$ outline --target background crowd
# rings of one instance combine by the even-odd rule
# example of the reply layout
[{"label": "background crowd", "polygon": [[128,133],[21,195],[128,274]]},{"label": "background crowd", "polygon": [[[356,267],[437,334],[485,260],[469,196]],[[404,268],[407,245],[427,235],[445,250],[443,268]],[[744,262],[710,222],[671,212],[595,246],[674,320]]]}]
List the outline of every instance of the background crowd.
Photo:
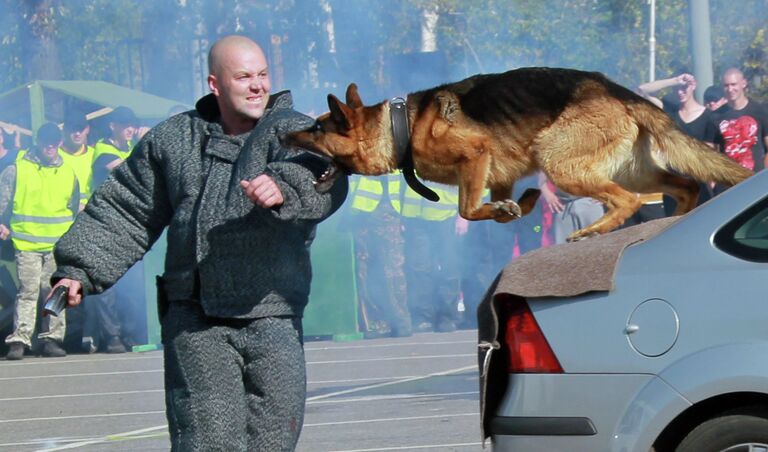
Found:
[{"label": "background crowd", "polygon": [[[22,359],[26,351],[34,350],[48,357],[65,356],[66,326],[70,326],[69,342],[77,342],[67,348],[80,348],[89,354],[101,349],[108,353],[123,353],[133,345],[139,344],[147,326],[140,321],[144,301],[143,292],[144,278],[140,263],[128,272],[117,285],[101,294],[91,296],[82,310],[72,310],[68,320],[66,310],[58,317],[40,315],[41,302],[50,291],[50,279],[55,268],[52,253],[55,243],[68,229],[78,212],[85,207],[92,192],[108,177],[110,172],[129,156],[133,146],[149,128],[142,126],[131,108],[121,106],[89,121],[83,111],[68,111],[61,126],[51,122],[46,123],[37,130],[33,144],[21,149],[22,141],[17,131],[12,146],[3,146],[0,164],[0,235],[3,259],[10,265],[1,267],[4,302],[14,299],[15,309],[12,331],[5,340],[8,359]],[[16,279],[8,271],[15,267]]]}]

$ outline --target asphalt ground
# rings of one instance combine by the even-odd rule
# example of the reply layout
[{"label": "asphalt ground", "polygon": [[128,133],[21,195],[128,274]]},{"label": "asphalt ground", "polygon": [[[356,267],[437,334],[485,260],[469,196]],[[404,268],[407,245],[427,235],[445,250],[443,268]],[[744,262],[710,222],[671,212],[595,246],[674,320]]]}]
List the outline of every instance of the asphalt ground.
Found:
[{"label": "asphalt ground", "polygon": [[[334,342],[330,340],[309,341],[305,344],[308,386],[305,422],[297,450],[306,452],[399,451],[480,451],[476,330],[461,330],[453,333],[420,333],[411,337]],[[120,354],[71,354],[64,358],[25,357],[22,361],[0,361],[0,451],[74,450],[87,451],[157,451],[170,449],[164,412],[162,351]]]}]

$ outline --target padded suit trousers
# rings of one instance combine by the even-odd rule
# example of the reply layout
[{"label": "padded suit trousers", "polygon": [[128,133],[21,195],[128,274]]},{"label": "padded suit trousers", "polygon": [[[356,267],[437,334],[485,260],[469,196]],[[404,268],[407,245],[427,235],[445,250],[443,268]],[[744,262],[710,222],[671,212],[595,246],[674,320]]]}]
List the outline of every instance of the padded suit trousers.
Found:
[{"label": "padded suit trousers", "polygon": [[301,319],[296,317],[269,317],[253,319],[223,319],[207,317],[198,302],[172,302],[161,320],[165,367],[166,412],[173,451],[291,451],[295,449],[303,423],[306,381]]}]

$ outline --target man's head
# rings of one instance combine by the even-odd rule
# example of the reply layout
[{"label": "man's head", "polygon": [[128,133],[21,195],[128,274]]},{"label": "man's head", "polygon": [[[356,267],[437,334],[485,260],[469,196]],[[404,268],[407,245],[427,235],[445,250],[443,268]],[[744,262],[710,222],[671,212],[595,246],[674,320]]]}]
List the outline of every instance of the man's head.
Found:
[{"label": "man's head", "polygon": [[63,125],[64,139],[64,145],[68,148],[78,148],[87,143],[87,139],[90,128],[85,115],[80,112],[75,111],[66,113]]},{"label": "man's head", "polygon": [[735,68],[731,68],[726,70],[722,78],[722,84],[726,99],[731,106],[742,106],[740,104],[747,100],[745,91],[747,86],[747,82],[741,70]]},{"label": "man's head", "polygon": [[704,91],[703,98],[704,105],[711,111],[714,111],[718,109],[728,101],[724,97],[724,92],[721,86],[715,85],[711,85]]},{"label": "man's head", "polygon": [[261,48],[254,41],[242,36],[227,36],[216,42],[210,49],[208,60],[209,70],[208,83],[211,90],[216,97],[221,114],[223,125],[226,133],[239,134],[248,131],[263,115],[268,102],[271,85],[266,58]]},{"label": "man's head", "polygon": [[685,82],[677,86],[676,91],[677,97],[680,104],[685,103],[694,97],[694,93],[697,86],[696,80],[692,75],[684,77]]},{"label": "man's head", "polygon": [[135,129],[138,124],[138,120],[131,108],[123,106],[117,106],[108,116],[108,123],[113,139],[120,142],[129,142],[133,137]]},{"label": "man's head", "polygon": [[38,130],[36,134],[36,142],[38,151],[38,155],[43,162],[47,164],[55,160],[58,154],[58,149],[62,141],[62,135],[61,131],[57,125],[51,122],[42,125]]}]

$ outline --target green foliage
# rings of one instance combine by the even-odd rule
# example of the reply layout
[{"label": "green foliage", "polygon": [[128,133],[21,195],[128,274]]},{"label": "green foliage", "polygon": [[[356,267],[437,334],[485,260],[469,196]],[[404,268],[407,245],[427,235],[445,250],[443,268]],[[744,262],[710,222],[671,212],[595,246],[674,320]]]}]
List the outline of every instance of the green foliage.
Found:
[{"label": "green foliage", "polygon": [[[453,80],[475,73],[499,71],[522,66],[559,66],[601,71],[627,86],[635,86],[649,78],[649,6],[646,0],[321,0],[125,0],[28,0],[0,0],[0,59],[8,70],[0,72],[0,91],[11,89],[34,78],[27,54],[31,41],[47,42],[59,60],[61,78],[106,80],[190,102],[205,90],[204,55],[211,42],[222,35],[236,33],[247,35],[262,43],[275,67],[279,89],[336,91],[350,81],[371,85],[383,94],[391,90],[400,74],[388,69],[393,56],[420,51],[422,10],[436,8],[440,16],[437,29],[439,49],[444,55]],[[751,95],[768,101],[768,64],[765,59],[768,0],[709,0],[715,79],[729,66],[741,66],[751,81]],[[656,76],[666,77],[691,67],[688,0],[656,1]],[[331,53],[327,24],[329,18],[325,6],[333,9],[335,53]],[[421,71],[429,68],[409,67],[406,71]]]}]

